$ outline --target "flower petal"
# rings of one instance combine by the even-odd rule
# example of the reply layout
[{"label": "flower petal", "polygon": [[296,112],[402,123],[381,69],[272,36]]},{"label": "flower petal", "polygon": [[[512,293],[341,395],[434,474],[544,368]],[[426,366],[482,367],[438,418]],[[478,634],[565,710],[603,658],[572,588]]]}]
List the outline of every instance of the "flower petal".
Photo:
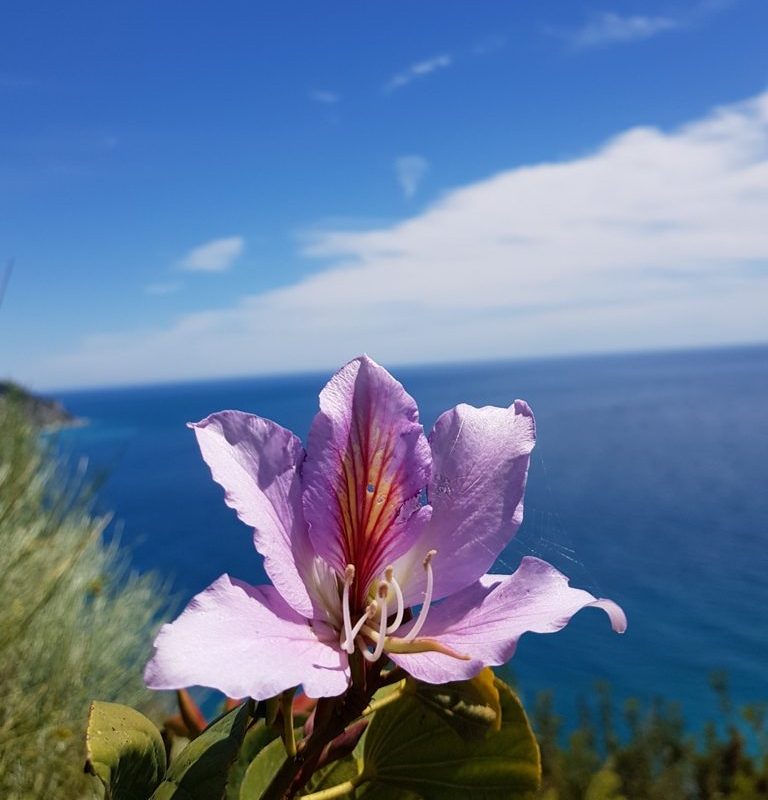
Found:
[{"label": "flower petal", "polygon": [[414,401],[388,372],[369,358],[363,356],[352,361],[335,374],[320,394],[320,410],[313,422],[309,436],[304,471],[304,510],[314,548],[340,575],[351,562],[357,569],[356,586],[359,600],[370,582],[393,559],[408,547],[414,531],[409,522],[419,508],[418,495],[427,483],[430,467],[430,453]]},{"label": "flower petal", "polygon": [[[603,609],[608,615],[614,632],[622,633],[627,629],[626,617],[620,607],[610,600],[596,598],[587,591],[570,587],[566,576],[544,561],[526,556],[516,572],[510,576],[488,575],[431,609],[418,639],[432,639],[458,653],[468,655],[470,660],[461,660],[437,652],[391,655],[392,660],[416,678],[432,683],[440,683],[471,678],[483,667],[503,664],[511,658],[521,635],[526,632],[549,633],[562,629],[579,610],[592,606]],[[410,626],[404,626],[399,635],[407,633]]]},{"label": "flower petal", "polygon": [[300,473],[304,452],[299,438],[275,423],[258,416],[237,411],[222,411],[190,425],[194,431],[204,459],[210,468],[213,479],[225,489],[225,502],[236,511],[239,518],[254,529],[254,545],[265,558],[265,569],[271,580],[291,606],[306,618],[313,615],[313,604],[305,583],[313,559],[302,511]]},{"label": "flower petal", "polygon": [[275,696],[286,688],[302,685],[309,697],[334,696],[345,692],[349,677],[347,657],[338,647],[338,635],[327,629],[328,637],[325,641],[325,628],[318,631],[292,609],[273,586],[254,587],[224,575],[204,591],[195,596],[181,615],[172,623],[162,627],[154,643],[156,650],[145,671],[145,682],[151,689],[174,689],[197,685],[214,688],[231,697],[264,699]]},{"label": "flower petal", "polygon": [[421,565],[425,554],[432,549],[438,551],[434,561],[434,599],[445,597],[474,582],[487,571],[519,528],[523,515],[523,499],[531,451],[535,443],[535,424],[532,412],[524,401],[516,400],[510,408],[488,407],[478,408],[462,404],[442,414],[438,419],[429,437],[433,462],[429,491],[432,519],[412,549],[394,566],[408,605],[419,604],[423,598],[424,573]]}]

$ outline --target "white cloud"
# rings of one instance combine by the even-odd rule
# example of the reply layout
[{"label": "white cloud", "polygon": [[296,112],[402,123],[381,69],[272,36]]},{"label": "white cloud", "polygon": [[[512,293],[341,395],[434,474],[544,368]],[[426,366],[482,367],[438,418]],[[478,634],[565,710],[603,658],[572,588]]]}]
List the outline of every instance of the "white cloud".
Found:
[{"label": "white cloud", "polygon": [[574,45],[578,47],[589,47],[612,43],[647,39],[659,34],[682,26],[682,21],[666,16],[644,16],[640,15],[624,16],[611,12],[607,12],[598,15],[589,21],[581,28],[572,32],[569,37]]},{"label": "white cloud", "polygon": [[416,155],[399,156],[395,161],[395,169],[397,180],[401,187],[406,198],[410,198],[414,196],[428,169],[428,161],[423,157]]},{"label": "white cloud", "polygon": [[749,101],[721,108],[702,119],[669,132],[650,127],[633,128],[605,143],[596,151],[565,162],[534,164],[502,172],[450,192],[424,212],[391,226],[358,231],[328,230],[315,234],[305,247],[305,255],[331,259],[330,266],[291,286],[243,298],[236,304],[186,315],[167,327],[93,336],[73,351],[52,357],[34,368],[35,385],[118,383],[330,367],[364,350],[387,364],[743,342],[768,340],[768,92]]},{"label": "white cloud", "polygon": [[341,99],[340,94],[336,92],[327,90],[313,90],[310,94],[311,99],[318,103],[326,105],[333,105],[339,103]]},{"label": "white cloud", "polygon": [[393,76],[384,86],[384,92],[390,92],[403,87],[415,80],[415,79],[424,77],[441,69],[445,69],[451,65],[453,61],[451,54],[443,54],[415,63],[411,65],[401,72]]},{"label": "white cloud", "polygon": [[245,243],[243,238],[239,236],[232,236],[208,241],[190,250],[179,262],[183,269],[194,271],[218,272],[227,270],[243,252]]}]

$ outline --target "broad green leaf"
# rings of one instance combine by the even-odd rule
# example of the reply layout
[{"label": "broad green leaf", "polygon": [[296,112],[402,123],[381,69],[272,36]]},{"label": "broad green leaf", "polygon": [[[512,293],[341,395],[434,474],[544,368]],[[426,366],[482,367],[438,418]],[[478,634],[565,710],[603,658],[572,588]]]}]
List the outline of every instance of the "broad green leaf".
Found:
[{"label": "broad green leaf", "polygon": [[151,800],[220,800],[224,795],[229,769],[237,756],[245,734],[252,704],[247,702],[217,719],[201,734],[187,745],[171,764],[164,780],[152,795]]},{"label": "broad green leaf", "polygon": [[515,800],[532,797],[539,785],[540,775],[539,751],[522,707],[511,689],[496,678],[493,685],[498,690],[501,712],[501,726],[499,732],[491,732],[484,737],[462,735],[433,702],[426,702],[418,693],[406,692],[398,701],[385,706],[376,712],[363,740],[362,752],[363,760],[362,774],[367,781],[357,788],[356,796],[371,800],[388,797],[430,800],[465,800],[469,797],[487,800]]},{"label": "broad green leaf", "polygon": [[259,719],[247,732],[245,736],[237,758],[230,770],[229,779],[227,786],[227,800],[237,800],[240,795],[240,789],[246,770],[262,749],[279,736],[274,727],[267,726],[264,719]]},{"label": "broad green leaf", "polygon": [[269,785],[272,779],[282,765],[286,758],[286,751],[282,739],[277,738],[261,749],[246,771],[240,789],[240,800],[258,800]]},{"label": "broad green leaf", "polygon": [[96,776],[104,784],[106,800],[146,800],[161,780],[166,770],[165,748],[159,731],[143,714],[129,707],[114,703],[95,701],[90,706],[86,736],[86,771]]},{"label": "broad green leaf", "polygon": [[438,685],[429,684],[409,678],[407,684],[408,690],[415,692],[423,702],[435,709],[461,736],[483,738],[492,731],[499,731],[501,724],[501,708],[499,694],[492,669],[485,668],[474,679]]}]

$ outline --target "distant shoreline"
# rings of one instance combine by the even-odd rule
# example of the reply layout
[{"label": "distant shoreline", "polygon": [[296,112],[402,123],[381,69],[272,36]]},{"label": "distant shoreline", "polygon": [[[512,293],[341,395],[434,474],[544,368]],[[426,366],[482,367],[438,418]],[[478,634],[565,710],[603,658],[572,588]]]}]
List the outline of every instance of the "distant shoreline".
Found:
[{"label": "distant shoreline", "polygon": [[2,381],[0,385],[0,403],[5,402],[8,397],[18,404],[22,413],[30,423],[39,427],[43,433],[51,433],[64,429],[85,427],[89,421],[84,418],[74,417],[58,400],[34,394],[17,384],[9,381]]}]

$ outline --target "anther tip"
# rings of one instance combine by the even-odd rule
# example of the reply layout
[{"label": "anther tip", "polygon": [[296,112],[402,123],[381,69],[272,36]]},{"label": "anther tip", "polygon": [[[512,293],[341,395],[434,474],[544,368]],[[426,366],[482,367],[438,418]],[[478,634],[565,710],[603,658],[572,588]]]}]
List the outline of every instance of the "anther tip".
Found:
[{"label": "anther tip", "polygon": [[387,582],[383,581],[379,584],[378,591],[378,597],[383,599],[387,598],[389,590],[389,586]]},{"label": "anther tip", "polygon": [[354,579],[355,573],[355,566],[352,564],[348,564],[345,569],[344,576],[346,582],[350,582]]},{"label": "anther tip", "polygon": [[385,578],[387,582],[391,582],[393,578],[394,574],[394,569],[392,565],[387,566],[384,572]]},{"label": "anther tip", "polygon": [[423,561],[423,565],[426,570],[431,561],[437,554],[437,549],[430,549],[426,554]]}]

